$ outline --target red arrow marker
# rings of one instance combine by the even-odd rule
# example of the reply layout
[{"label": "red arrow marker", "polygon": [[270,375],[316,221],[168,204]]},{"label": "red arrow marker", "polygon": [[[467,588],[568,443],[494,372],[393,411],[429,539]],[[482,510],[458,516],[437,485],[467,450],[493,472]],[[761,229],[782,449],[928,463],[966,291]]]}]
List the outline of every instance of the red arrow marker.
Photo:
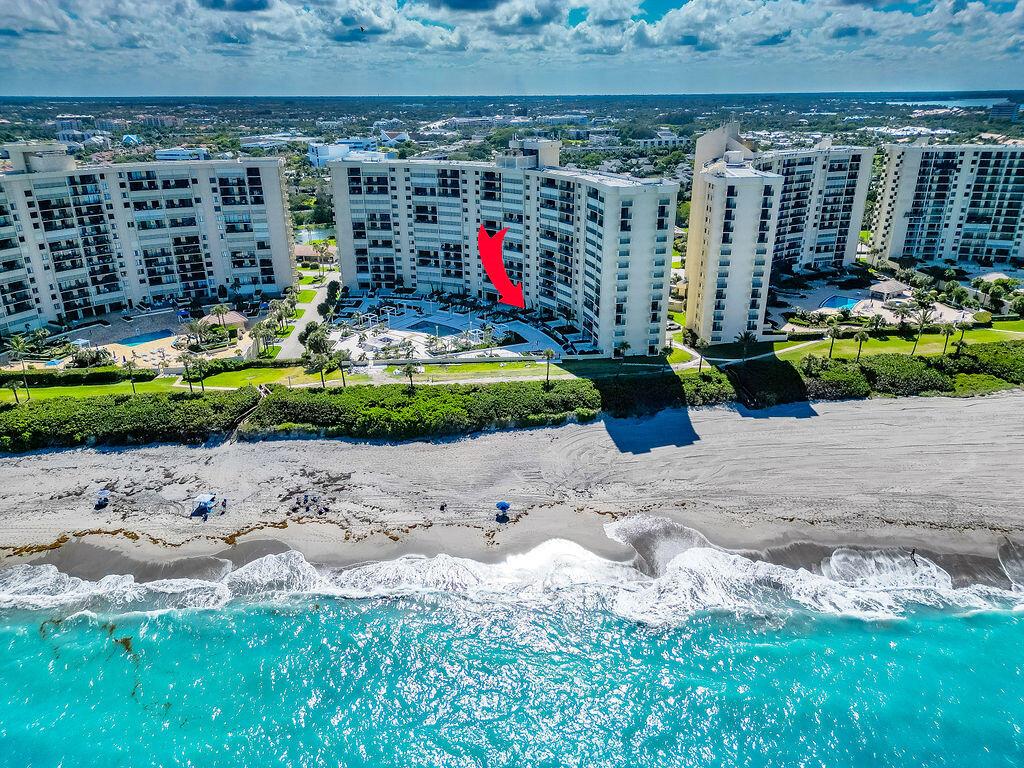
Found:
[{"label": "red arrow marker", "polygon": [[505,304],[521,308],[525,308],[525,303],[522,286],[514,284],[508,276],[503,260],[502,243],[508,228],[503,228],[493,236],[488,235],[485,229],[482,225],[478,232],[478,247],[482,264],[490,280],[499,293],[499,302]]}]

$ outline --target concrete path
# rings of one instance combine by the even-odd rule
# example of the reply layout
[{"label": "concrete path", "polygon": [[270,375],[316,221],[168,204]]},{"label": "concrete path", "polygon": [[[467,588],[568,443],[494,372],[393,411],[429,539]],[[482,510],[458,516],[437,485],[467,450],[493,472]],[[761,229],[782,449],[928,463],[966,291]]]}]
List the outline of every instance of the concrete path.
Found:
[{"label": "concrete path", "polygon": [[297,358],[301,357],[304,350],[303,345],[299,343],[298,338],[301,331],[312,321],[322,321],[315,308],[326,299],[327,291],[327,286],[331,280],[340,280],[340,274],[336,271],[325,272],[324,281],[318,286],[297,286],[300,291],[315,288],[317,294],[310,303],[298,303],[296,307],[304,310],[303,316],[294,321],[294,329],[290,335],[282,340],[280,344],[281,348],[277,358],[286,359]]}]

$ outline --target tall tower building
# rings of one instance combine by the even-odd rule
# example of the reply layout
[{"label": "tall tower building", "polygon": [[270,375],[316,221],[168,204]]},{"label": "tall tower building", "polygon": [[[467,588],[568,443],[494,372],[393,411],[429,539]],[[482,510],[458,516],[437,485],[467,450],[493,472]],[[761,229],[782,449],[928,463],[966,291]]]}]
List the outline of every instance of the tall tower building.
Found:
[{"label": "tall tower building", "polygon": [[251,157],[243,160],[177,161],[77,166],[61,144],[7,144],[13,168],[0,176],[0,331],[12,334],[52,322],[72,324],[110,312],[172,305],[183,300],[229,299],[233,295],[277,295],[293,282],[294,265],[280,159]]},{"label": "tall tower building", "polygon": [[784,180],[781,175],[757,169],[753,163],[754,153],[740,142],[738,123],[730,123],[697,139],[686,259],[687,293],[687,328],[709,343],[733,342],[738,335],[749,331],[762,336],[763,331],[781,189]]},{"label": "tall tower building", "polygon": [[890,144],[884,146],[885,166],[875,213],[872,247],[876,257],[904,264],[955,262],[995,264],[1024,261],[1024,147],[999,145],[921,145]]},{"label": "tall tower building", "polygon": [[753,164],[757,169],[782,176],[777,229],[773,252],[773,267],[834,269],[851,264],[855,261],[871,174],[874,148],[846,146],[833,146],[829,138],[812,148],[765,152],[757,156]]},{"label": "tall tower building", "polygon": [[500,297],[481,266],[476,237],[481,225],[490,235],[507,228],[503,243],[504,265],[512,281],[522,285],[527,308],[549,318],[559,318],[579,332],[579,346],[610,354],[628,344],[629,354],[655,354],[665,345],[673,225],[678,185],[670,181],[643,179],[559,167],[560,141],[529,139],[511,141],[509,151],[493,162],[398,159],[372,155],[331,162],[339,259],[343,282],[353,293],[392,292],[465,294],[493,302]]}]

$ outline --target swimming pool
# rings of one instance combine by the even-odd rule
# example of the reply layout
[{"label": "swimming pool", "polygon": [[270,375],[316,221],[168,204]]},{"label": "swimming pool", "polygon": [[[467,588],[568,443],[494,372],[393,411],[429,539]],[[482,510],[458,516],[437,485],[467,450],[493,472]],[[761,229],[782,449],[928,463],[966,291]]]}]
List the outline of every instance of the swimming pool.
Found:
[{"label": "swimming pool", "polygon": [[175,335],[174,331],[170,329],[162,329],[160,330],[128,337],[117,342],[122,345],[130,347],[134,347],[143,344],[157,340],[170,337]]},{"label": "swimming pool", "polygon": [[846,309],[852,309],[855,305],[859,303],[860,299],[846,297],[834,295],[824,300],[819,306],[819,308]]},{"label": "swimming pool", "polygon": [[441,336],[451,336],[458,335],[462,332],[456,328],[442,324],[434,323],[427,321],[421,321],[411,326],[408,330],[413,331],[424,332]]}]

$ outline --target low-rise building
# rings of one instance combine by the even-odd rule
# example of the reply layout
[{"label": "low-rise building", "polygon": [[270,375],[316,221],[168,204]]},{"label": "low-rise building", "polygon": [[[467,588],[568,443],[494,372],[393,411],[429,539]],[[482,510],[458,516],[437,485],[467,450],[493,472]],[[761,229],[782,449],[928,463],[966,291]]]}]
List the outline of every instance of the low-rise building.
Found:
[{"label": "low-rise building", "polygon": [[315,167],[323,167],[333,160],[338,160],[343,158],[353,151],[374,151],[378,148],[376,139],[369,137],[353,137],[329,143],[312,142],[307,145],[307,156],[311,164]]},{"label": "low-rise building", "polygon": [[194,148],[179,147],[157,149],[154,154],[157,161],[210,160],[210,154],[208,150],[202,147]]}]

